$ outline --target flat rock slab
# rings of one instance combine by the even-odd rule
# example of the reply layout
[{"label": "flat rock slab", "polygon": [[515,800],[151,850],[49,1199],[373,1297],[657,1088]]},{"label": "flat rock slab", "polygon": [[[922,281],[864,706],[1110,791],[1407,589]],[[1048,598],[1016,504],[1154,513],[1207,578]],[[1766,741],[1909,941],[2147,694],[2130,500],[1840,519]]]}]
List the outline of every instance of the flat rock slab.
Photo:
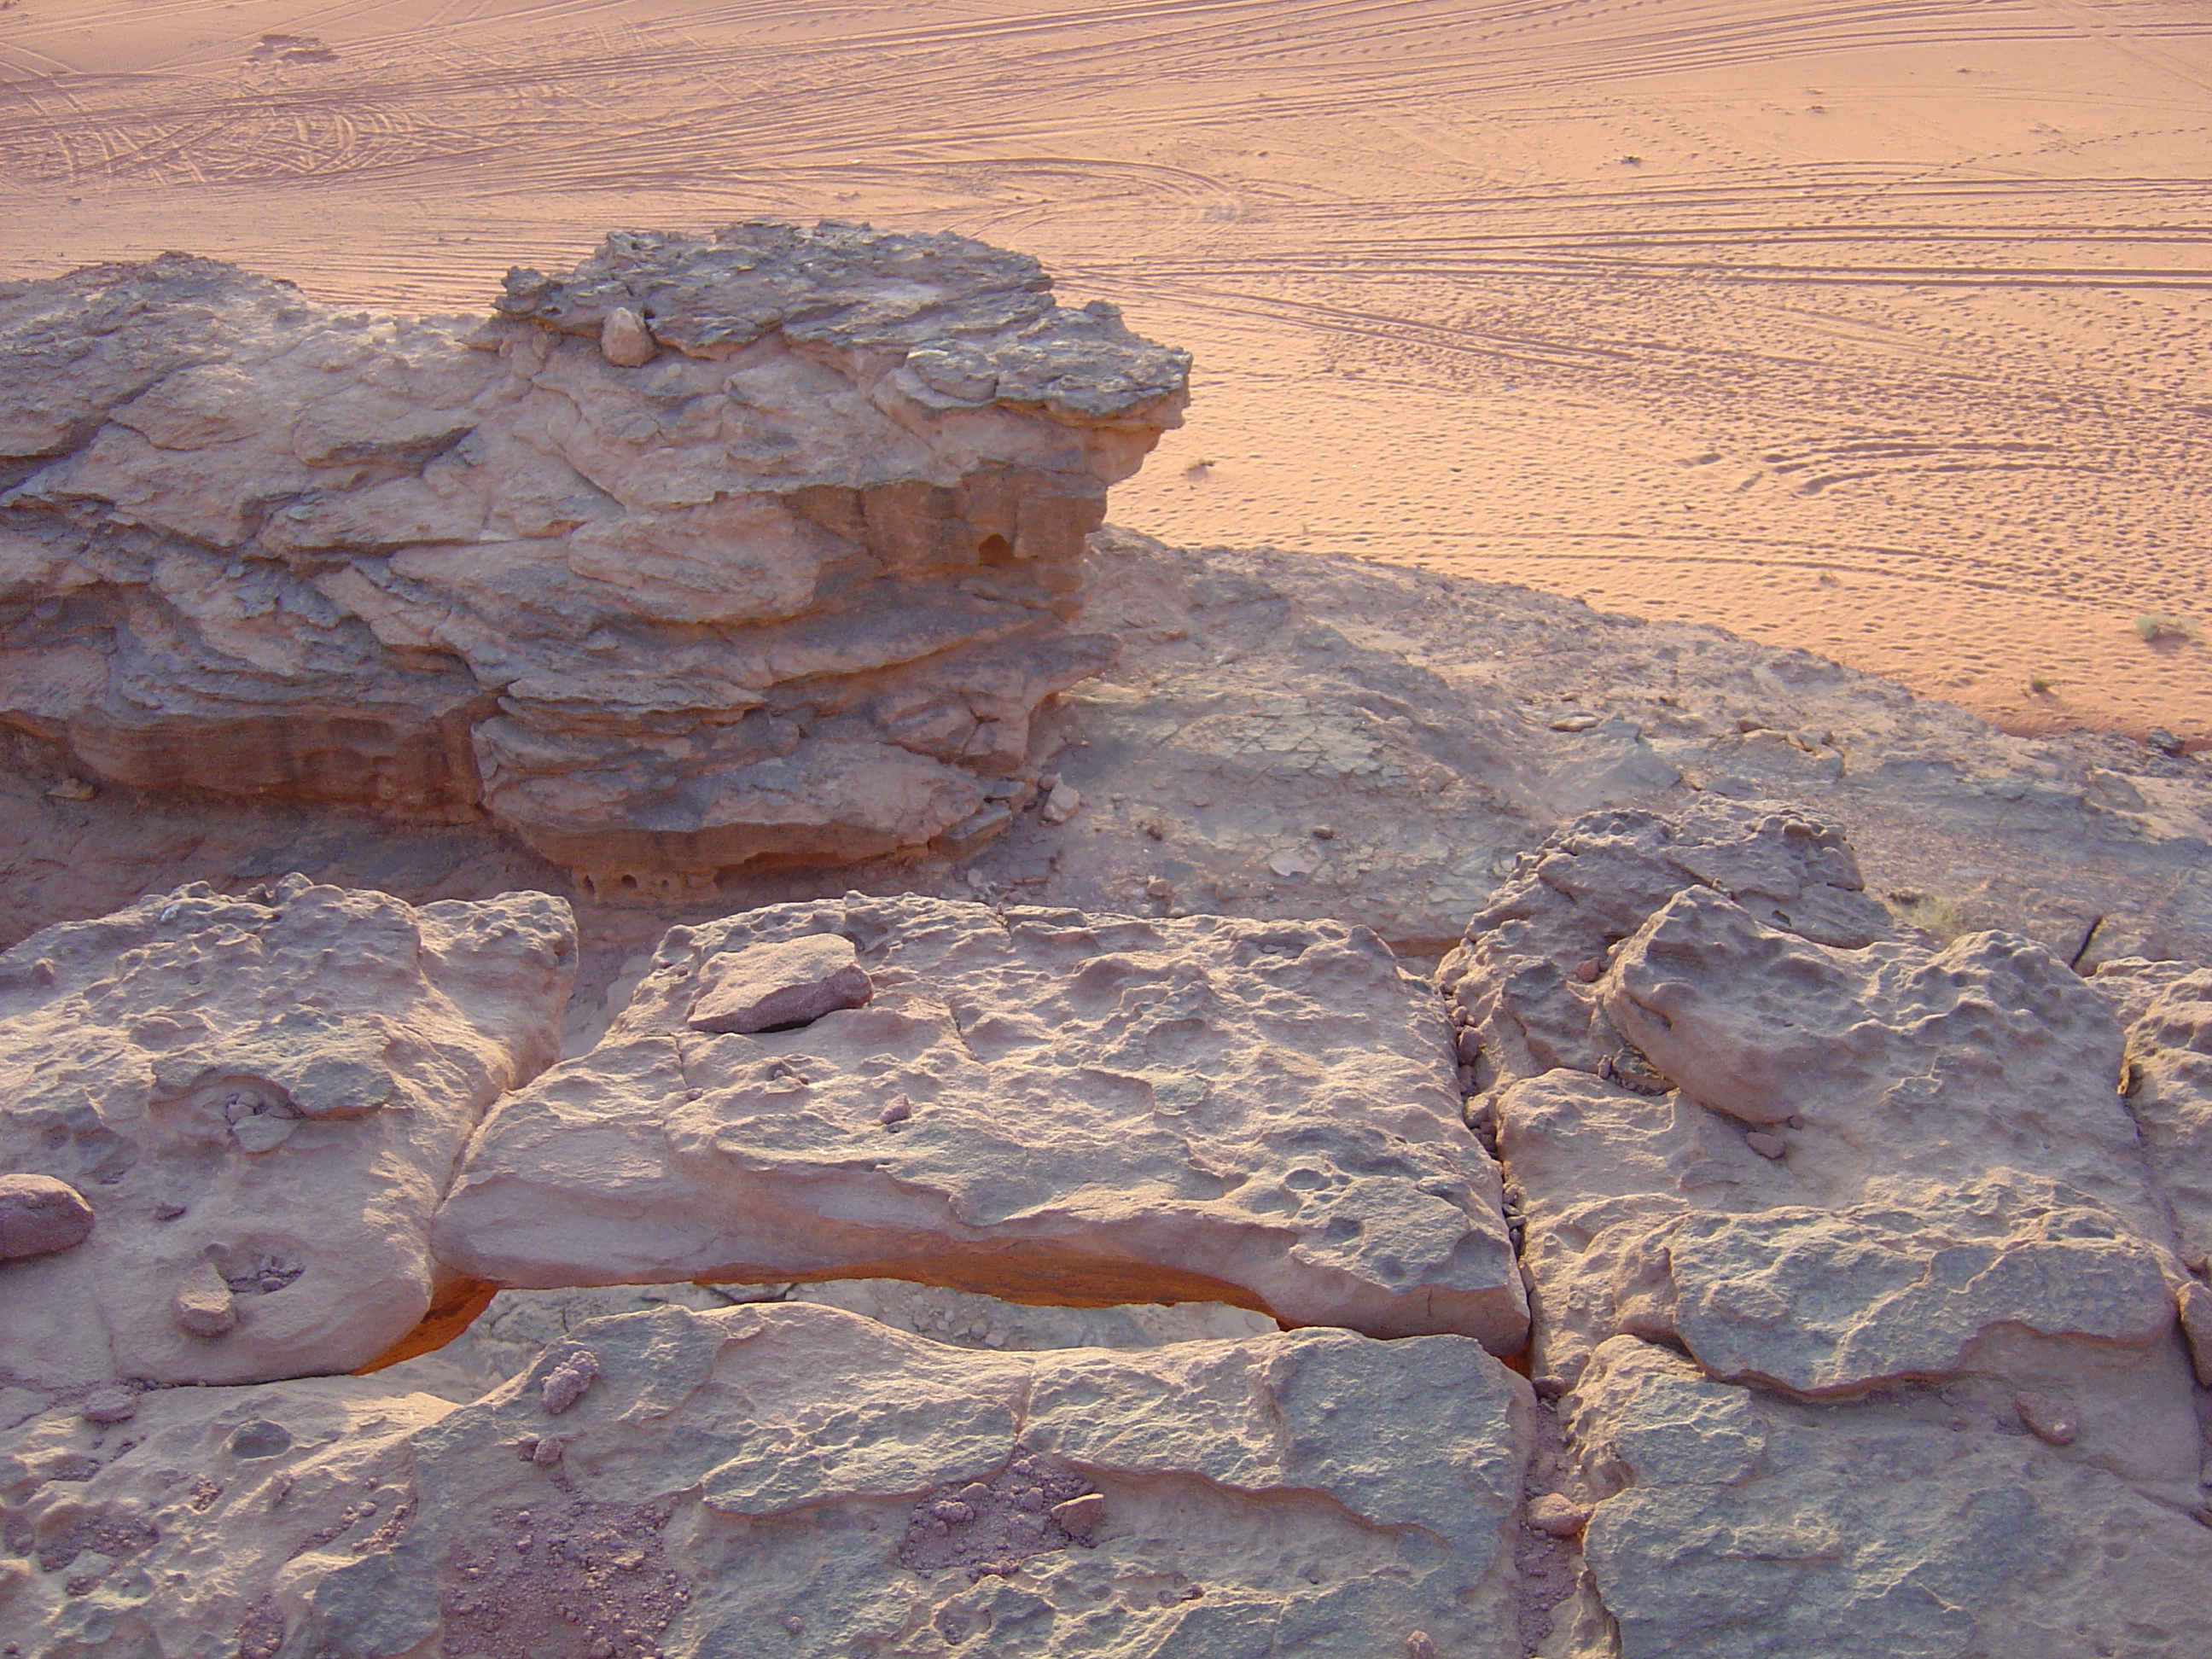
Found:
[{"label": "flat rock slab", "polygon": [[[842,905],[784,905],[673,931],[600,1046],[505,1101],[481,1133],[436,1224],[439,1255],[453,1269],[521,1287],[653,1280],[902,1277],[1021,1299],[1071,1304],[1214,1299],[1385,1335],[1455,1331],[1510,1353],[1525,1334],[1525,1299],[1501,1213],[1496,1167],[1460,1122],[1453,1061],[1440,1005],[1366,929],[1204,918],[1158,921],[854,894]],[[867,1007],[830,1012],[799,1030],[719,1036],[693,1030],[687,1015],[719,959],[824,937],[851,946],[875,989]]]},{"label": "flat rock slab", "polygon": [[1823,1409],[1710,1380],[1678,1355],[1625,1336],[1605,1344],[1563,1409],[1587,1496],[1598,1500],[1583,1540],[1591,1586],[1616,1624],[1619,1659],[1845,1659],[1909,1654],[1918,1659],[2066,1659],[2098,1651],[2143,1659],[2183,1659],[2212,1650],[2212,1527],[2143,1495],[2108,1470],[2024,1431],[2019,1399],[1994,1387],[1903,1391],[1884,1402]]},{"label": "flat rock slab", "polygon": [[[554,1059],[576,946],[568,905],[538,893],[413,908],[386,895],[315,885],[297,876],[247,898],[219,896],[203,884],[144,900],[109,917],[47,928],[0,957],[0,1163],[18,1172],[0,1200],[29,1180],[78,1194],[77,1240],[67,1245],[44,1207],[46,1251],[0,1262],[0,1375],[46,1389],[76,1389],[118,1378],[220,1383],[352,1369],[373,1360],[422,1321],[446,1281],[428,1253],[428,1224],[471,1131],[490,1103]],[[11,1243],[25,1212],[4,1210]]]},{"label": "flat rock slab", "polygon": [[872,995],[872,986],[849,940],[840,936],[819,935],[720,955],[710,960],[685,1018],[691,1030],[714,1035],[751,1034],[807,1024],[836,1010],[864,1006]]},{"label": "flat rock slab", "polygon": [[[459,1409],[419,1394],[374,1395],[370,1379],[149,1394],[126,1432],[55,1413],[0,1435],[0,1483],[27,1553],[5,1565],[6,1628],[40,1653],[92,1650],[124,1619],[152,1651],[582,1659],[592,1652],[916,1659],[949,1654],[1119,1658],[1279,1653],[1340,1659],[1407,1653],[1416,1633],[1451,1659],[1517,1659],[1511,1547],[1534,1410],[1526,1384],[1468,1340],[1442,1336],[1388,1343],[1318,1329],[1128,1352],[1079,1349],[1018,1356],[957,1351],[830,1308],[766,1304],[700,1313],[676,1307],[585,1323],[509,1382]],[[592,1381],[557,1413],[547,1411],[547,1385],[589,1356]]]}]

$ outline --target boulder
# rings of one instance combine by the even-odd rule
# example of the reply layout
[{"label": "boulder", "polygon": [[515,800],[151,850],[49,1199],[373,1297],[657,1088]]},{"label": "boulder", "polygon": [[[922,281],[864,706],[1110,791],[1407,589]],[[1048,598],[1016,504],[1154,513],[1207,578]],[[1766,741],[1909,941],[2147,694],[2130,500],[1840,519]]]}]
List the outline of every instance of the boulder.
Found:
[{"label": "boulder", "polygon": [[458,1283],[430,1260],[427,1226],[473,1128],[491,1102],[552,1061],[576,946],[567,905],[536,893],[414,908],[379,893],[348,891],[295,878],[244,898],[189,886],[98,920],[47,928],[0,957],[0,1155],[26,1184],[82,1192],[99,1219],[73,1248],[0,1262],[0,1374],[50,1393],[131,1378],[165,1382],[232,1382],[357,1368],[405,1337]]},{"label": "boulder", "polygon": [[[459,1408],[422,1395],[373,1394],[374,1377],[149,1395],[125,1442],[70,1414],[51,1413],[0,1437],[0,1489],[24,1567],[4,1591],[6,1627],[43,1652],[93,1650],[125,1632],[146,1652],[524,1655],[787,1653],[802,1659],[961,1651],[1003,1656],[1252,1653],[1255,1633],[1316,1659],[1403,1652],[1416,1631],[1455,1659],[1516,1659],[1512,1537],[1534,1411],[1526,1384],[1469,1340],[1446,1335],[1385,1343],[1315,1329],[1121,1353],[1079,1349],[1014,1356],[957,1351],[827,1307],[759,1305],[702,1313],[678,1307],[588,1322],[505,1385]],[[556,1416],[546,1410],[546,1383],[588,1353],[597,1380]]]},{"label": "boulder", "polygon": [[1114,641],[1072,631],[1108,486],[1131,473],[1183,405],[1188,358],[1135,338],[1109,305],[1059,307],[1036,262],[957,236],[750,222],[704,236],[621,233],[568,275],[513,272],[494,318],[409,321],[327,308],[285,284],[180,254],[8,288],[0,300],[0,720],[65,744],[85,775],[118,783],[374,805],[417,817],[489,817],[605,894],[683,890],[748,863],[843,863],[981,835],[1032,787],[1030,718],[1042,699],[1110,664]]},{"label": "boulder", "polygon": [[[1024,1300],[1074,1304],[1216,1300],[1383,1335],[1455,1331],[1511,1353],[1525,1334],[1525,1299],[1500,1211],[1496,1167],[1461,1122],[1447,1029],[1436,999],[1364,928],[1201,918],[1158,921],[854,893],[840,905],[786,904],[672,931],[599,1046],[503,1101],[480,1133],[435,1225],[438,1256],[455,1271],[520,1288],[686,1279],[764,1282],[892,1276]],[[874,993],[866,1006],[834,1009],[799,1029],[719,1035],[697,1029],[698,998],[764,957],[807,941],[827,959],[852,951]]]},{"label": "boulder", "polygon": [[1563,1409],[1583,1489],[1595,1503],[1583,1541],[1590,1583],[1616,1628],[1619,1659],[1849,1659],[1908,1653],[1922,1659],[2068,1659],[2087,1651],[2179,1659],[2212,1648],[2212,1609],[2201,1590],[2212,1578],[2212,1528],[2142,1493],[2110,1470],[2023,1430],[2016,1397],[1993,1383],[1898,1390],[1880,1402],[1813,1408],[1768,1392],[1714,1382],[1683,1357],[1629,1336],[1603,1344]]}]

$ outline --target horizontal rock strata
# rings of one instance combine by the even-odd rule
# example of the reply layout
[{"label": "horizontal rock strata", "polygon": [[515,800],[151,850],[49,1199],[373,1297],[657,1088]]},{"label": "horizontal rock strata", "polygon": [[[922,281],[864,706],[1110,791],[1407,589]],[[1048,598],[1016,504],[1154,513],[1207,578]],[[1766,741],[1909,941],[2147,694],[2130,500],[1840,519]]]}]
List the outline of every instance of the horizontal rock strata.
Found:
[{"label": "horizontal rock strata", "polygon": [[1084,1349],[1016,1356],[958,1351],[827,1307],[760,1306],[702,1314],[676,1307],[586,1323],[508,1383],[459,1410],[426,1395],[368,1395],[372,1378],[149,1395],[125,1435],[57,1413],[0,1434],[0,1493],[27,1556],[0,1585],[8,1626],[52,1652],[87,1650],[126,1618],[148,1651],[538,1656],[604,1653],[1060,1656],[1293,1652],[1349,1659],[1421,1650],[1459,1659],[1516,1659],[1511,1538],[1534,1413],[1526,1385],[1472,1342],[1449,1335],[1381,1344],[1341,1331],[1310,1331],[1120,1352]]},{"label": "horizontal rock strata", "polygon": [[0,289],[0,720],[67,744],[88,775],[145,787],[179,786],[492,819],[603,890],[679,887],[750,861],[848,862],[931,843],[963,851],[1004,826],[1031,775],[1030,719],[1041,700],[1110,663],[1113,641],[1071,631],[1108,485],[1131,473],[1182,404],[1188,359],[1130,336],[1110,307],[1058,307],[1036,262],[957,237],[748,223],[707,237],[624,233],[565,276],[514,272],[495,318],[399,321],[319,306],[289,285],[182,255]]},{"label": "horizontal rock strata", "polygon": [[[1212,1299],[1256,1306],[1293,1323],[1338,1323],[1379,1335],[1455,1331],[1510,1353],[1525,1334],[1525,1298],[1498,1207],[1496,1167],[1460,1122],[1447,1028],[1434,1000],[1370,933],[1326,924],[1157,921],[853,894],[841,905],[783,905],[672,933],[599,1047],[505,1101],[485,1126],[435,1225],[439,1256],[458,1271],[520,1287],[658,1280],[904,1277],[1026,1300],[1080,1304]],[[831,1009],[798,1030],[726,1032],[722,994],[805,957],[798,971],[835,979],[838,960],[866,973],[866,1006]]]},{"label": "horizontal rock strata", "polygon": [[245,898],[191,886],[104,918],[46,929],[0,957],[0,1380],[52,1395],[113,1383],[234,1382],[355,1369],[403,1340],[454,1285],[428,1251],[428,1223],[479,1119],[496,1098],[553,1060],[576,946],[567,904],[536,893],[414,908],[380,894],[344,891],[295,878]]}]

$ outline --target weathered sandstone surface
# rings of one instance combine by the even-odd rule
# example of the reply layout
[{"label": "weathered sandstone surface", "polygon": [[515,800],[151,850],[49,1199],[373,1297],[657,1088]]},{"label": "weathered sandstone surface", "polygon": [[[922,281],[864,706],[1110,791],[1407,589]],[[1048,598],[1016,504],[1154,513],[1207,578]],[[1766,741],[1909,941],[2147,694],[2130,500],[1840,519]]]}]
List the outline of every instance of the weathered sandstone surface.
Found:
[{"label": "weathered sandstone surface", "polygon": [[1013,1356],[959,1351],[828,1307],[762,1305],[701,1313],[678,1307],[589,1322],[474,1405],[372,1392],[374,1378],[150,1395],[125,1432],[54,1413],[0,1435],[0,1490],[15,1560],[0,1580],[0,1619],[49,1652],[327,1654],[351,1659],[435,1653],[580,1659],[594,1653],[1097,1656],[1299,1654],[1346,1659],[1405,1652],[1513,1659],[1514,1523],[1534,1414],[1526,1385],[1468,1340],[1443,1335],[1384,1344],[1340,1331],[1309,1331],[1122,1352],[1078,1350]]},{"label": "weathered sandstone surface", "polygon": [[1583,1542],[1588,1575],[1575,1601],[1559,1610],[1556,1654],[1577,1659],[1963,1659],[1984,1654],[2034,1659],[2102,1652],[2136,1659],[2183,1659],[2212,1644],[2212,1529],[2074,1447],[2057,1446],[2026,1425],[2011,1391],[1978,1377],[1838,1407],[1809,1407],[1771,1392],[1718,1382],[1668,1349],[1624,1335],[1601,1346],[1564,1412],[1583,1493],[1597,1500]]},{"label": "weathered sandstone surface", "polygon": [[369,1362],[409,1334],[457,1281],[430,1258],[428,1224],[479,1118],[497,1097],[553,1061],[576,948],[568,906],[538,893],[413,908],[381,894],[343,891],[295,878],[247,897],[188,887],[97,921],[50,927],[0,957],[0,1384],[76,1395],[104,1384],[229,1382],[348,1370]]},{"label": "weathered sandstone surface", "polygon": [[1985,932],[1941,944],[1894,937],[1863,901],[1850,848],[1834,827],[1798,812],[1748,822],[1605,812],[1563,826],[1486,906],[1438,977],[1463,1025],[1471,1121],[1494,1136],[1533,1287],[1532,1370],[1567,1434],[1564,1496],[1589,1520],[1577,1598],[1553,1610],[1554,1656],[1936,1655],[2193,1652],[2212,1632],[2202,1596],[2176,1587],[2212,1581],[2212,1516],[2202,1480],[2207,1403],[2180,1316],[2212,1297],[2182,1251],[2172,1218],[2202,1173],[2182,1132],[2154,1083],[2121,1092],[2126,987],[2142,1006],[2128,1075],[2179,1076],[2202,978],[2118,963],[2094,985],[2032,939]]},{"label": "weathered sandstone surface", "polygon": [[490,818],[597,890],[679,887],[757,860],[843,864],[932,842],[963,851],[1006,825],[1032,779],[1030,718],[1041,700],[1111,663],[1113,640],[1071,631],[1108,485],[1130,473],[1182,405],[1188,359],[1130,336],[1109,307],[1058,307],[1036,262],[957,237],[747,223],[708,236],[620,234],[567,276],[514,272],[495,318],[407,321],[331,310],[283,284],[184,255],[0,289],[0,720],[62,743],[94,779]]},{"label": "weathered sandstone surface", "polygon": [[[838,905],[784,905],[672,932],[599,1046],[501,1103],[477,1140],[435,1224],[437,1254],[455,1270],[519,1287],[696,1279],[768,1281],[896,1275],[1024,1299],[1075,1304],[1214,1298],[1259,1307],[1291,1322],[1343,1324],[1378,1335],[1457,1331],[1510,1353],[1525,1334],[1526,1301],[1498,1206],[1497,1169],[1462,1123],[1448,1030],[1433,999],[1367,929],[1192,919],[1156,921],[854,894]],[[794,963],[817,984],[860,973],[869,996],[790,1030],[728,1030],[724,993]]]}]

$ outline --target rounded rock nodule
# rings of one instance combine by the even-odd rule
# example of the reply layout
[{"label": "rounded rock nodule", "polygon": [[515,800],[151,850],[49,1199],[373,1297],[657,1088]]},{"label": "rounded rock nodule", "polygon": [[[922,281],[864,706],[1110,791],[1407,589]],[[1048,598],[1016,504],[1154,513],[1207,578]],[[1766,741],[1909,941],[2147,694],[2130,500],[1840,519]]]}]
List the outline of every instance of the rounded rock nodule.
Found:
[{"label": "rounded rock nodule", "polygon": [[58,1178],[37,1174],[17,1173],[0,1176],[0,1261],[58,1253],[80,1244],[91,1232],[95,1217],[90,1204],[75,1187]]}]

